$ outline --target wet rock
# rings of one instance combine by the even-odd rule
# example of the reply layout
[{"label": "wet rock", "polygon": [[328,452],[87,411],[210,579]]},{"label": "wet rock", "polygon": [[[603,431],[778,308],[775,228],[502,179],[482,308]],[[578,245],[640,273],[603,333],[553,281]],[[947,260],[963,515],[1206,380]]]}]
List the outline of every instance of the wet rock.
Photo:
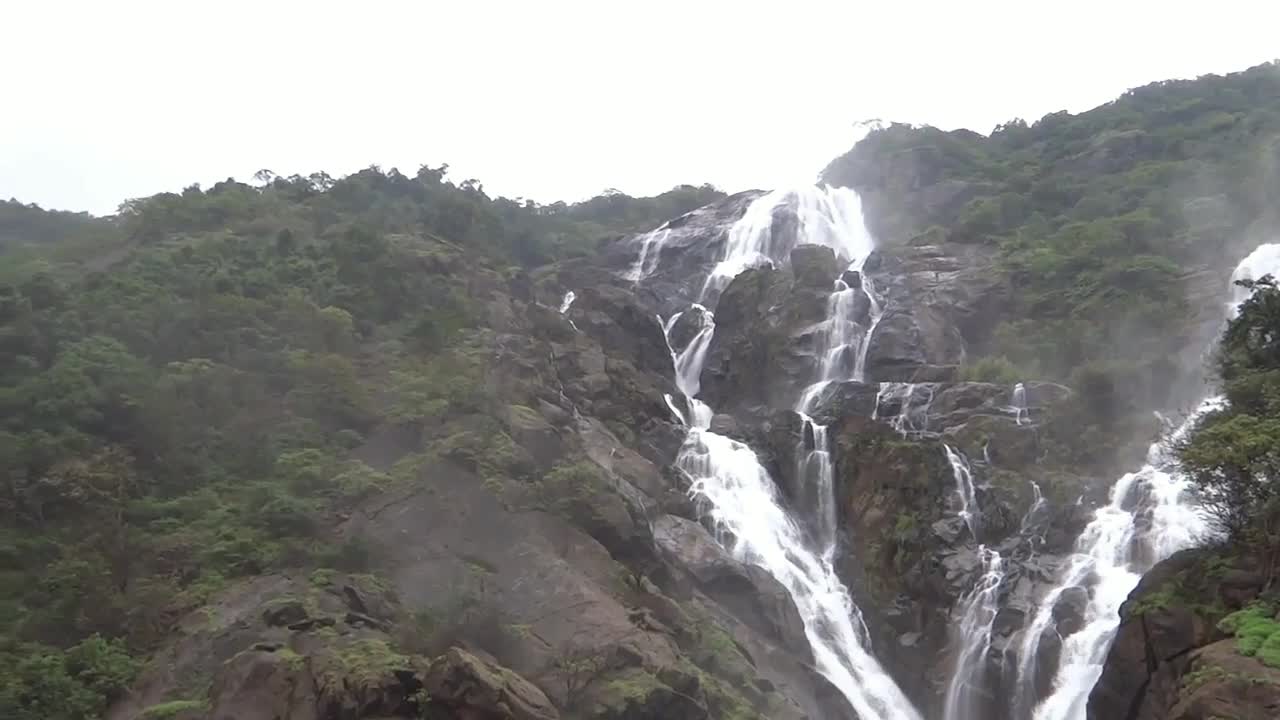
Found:
[{"label": "wet rock", "polygon": [[1067,637],[1082,628],[1084,615],[1089,601],[1088,591],[1082,587],[1073,587],[1065,590],[1059,597],[1052,610],[1052,614],[1058,633],[1061,637]]},{"label": "wet rock", "polygon": [[811,349],[795,343],[790,333],[813,324],[815,320],[808,317],[801,319],[795,314],[789,274],[767,267],[748,270],[738,275],[725,289],[717,306],[716,319],[717,330],[709,347],[701,380],[702,396],[711,406],[723,411],[760,406],[784,407],[793,402],[801,387],[810,379],[818,363]]},{"label": "wet rock", "polygon": [[678,353],[684,350],[698,333],[703,329],[710,320],[710,315],[702,306],[694,305],[680,312],[680,316],[672,326],[669,339],[673,351]]},{"label": "wet rock", "polygon": [[981,558],[976,549],[961,547],[945,555],[942,560],[942,566],[946,574],[946,579],[956,587],[961,588],[972,586],[971,578],[982,568]]},{"label": "wet rock", "polygon": [[940,540],[948,545],[957,545],[967,533],[967,527],[963,519],[957,516],[938,519],[931,527],[933,532]]},{"label": "wet rock", "polygon": [[824,424],[830,424],[841,418],[851,416],[870,417],[875,413],[879,386],[851,381],[832,383],[823,388],[816,399],[810,414],[817,421]]},{"label": "wet rock", "polygon": [[731,415],[721,413],[713,416],[709,430],[715,433],[735,438],[741,437],[741,432],[737,420]]},{"label": "wet rock", "polygon": [[938,426],[945,428],[944,433],[948,440],[978,458],[988,457],[991,464],[1002,468],[1027,469],[1035,464],[1041,453],[1039,437],[1033,427],[1018,425],[1014,417],[1005,415],[978,414],[965,417],[959,414],[953,414],[947,418],[939,418]]},{"label": "wet rock", "polygon": [[526,309],[526,320],[534,333],[539,337],[552,341],[564,343],[572,341],[577,333],[568,319],[554,308],[538,305],[528,305]]},{"label": "wet rock", "polygon": [[[1180,552],[1159,563],[1144,576],[1121,609],[1121,623],[1104,665],[1102,674],[1089,699],[1089,715],[1096,718],[1129,717],[1138,720],[1156,720],[1170,717],[1170,709],[1177,702],[1179,679],[1189,671],[1195,651],[1221,638],[1215,618],[1203,616],[1196,608],[1209,606],[1215,593],[1213,585],[1199,583],[1207,578],[1205,563],[1215,556],[1209,551],[1189,550]],[[1177,587],[1179,603],[1143,601],[1153,596],[1166,597]]]},{"label": "wet rock", "polygon": [[696,587],[722,604],[746,624],[777,640],[793,651],[807,654],[808,643],[798,611],[789,593],[770,574],[758,567],[745,565],[733,559],[699,523],[666,514],[653,521],[653,540],[667,564],[667,574],[664,580],[688,594]]},{"label": "wet rock", "polygon": [[792,249],[790,256],[791,267],[797,287],[830,290],[840,272],[835,253],[831,248],[817,245],[800,245]]},{"label": "wet rock", "polygon": [[555,276],[555,282],[549,285],[547,296],[551,299],[560,297],[566,289],[583,287],[601,282],[602,267],[617,276],[619,286],[630,287],[649,306],[666,318],[700,300],[705,278],[722,256],[728,230],[762,192],[749,190],[696,209],[670,221],[655,231],[661,242],[650,242],[650,255],[646,260],[646,276],[636,284],[627,278],[635,266],[648,233],[622,238],[605,246],[597,256],[562,264],[550,270]]},{"label": "wet rock", "polygon": [[597,340],[604,351],[613,356],[628,358],[639,370],[652,372],[663,378],[674,378],[674,370],[662,328],[653,312],[638,304],[633,294],[624,288],[608,286],[584,287],[575,302],[575,322],[581,330]]},{"label": "wet rock", "polygon": [[870,345],[867,353],[866,368],[868,376],[880,381],[900,380],[913,374],[915,369],[929,363],[923,345],[922,332],[911,316],[902,312],[891,312],[884,315],[870,336]]},{"label": "wet rock", "polygon": [[954,371],[944,370],[960,365],[973,347],[979,347],[988,340],[1008,302],[1009,291],[1006,280],[996,267],[997,257],[991,247],[950,242],[944,235],[925,235],[905,243],[882,245],[864,267],[881,299],[884,314],[873,336],[867,363],[868,378],[878,381],[901,380],[954,379]]}]

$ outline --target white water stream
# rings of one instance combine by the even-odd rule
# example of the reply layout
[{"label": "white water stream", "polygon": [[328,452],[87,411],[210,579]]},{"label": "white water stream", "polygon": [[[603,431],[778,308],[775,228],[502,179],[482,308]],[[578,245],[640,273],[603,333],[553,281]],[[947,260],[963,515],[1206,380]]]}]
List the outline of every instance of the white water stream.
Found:
[{"label": "white water stream", "polygon": [[[818,548],[782,504],[773,481],[749,446],[710,431],[712,410],[696,398],[701,370],[715,329],[713,315],[705,311],[703,324],[693,339],[673,353],[678,387],[686,395],[690,418],[677,413],[690,429],[676,464],[693,479],[692,493],[708,502],[719,540],[740,560],[763,567],[789,590],[798,608],[819,670],[843,693],[862,720],[919,720],[920,715],[871,653],[868,634],[859,611],[834,569],[835,527],[832,475],[826,428],[806,418],[812,429],[813,446],[802,461],[813,490],[821,496]],[[850,267],[858,268],[871,250],[871,241],[863,223],[857,194],[846,189],[808,187],[793,191],[769,193],[755,200],[730,230],[724,256],[706,281],[701,295],[713,303],[735,275],[752,266],[785,264],[791,249],[789,238],[773,238],[774,212],[783,204],[795,211],[798,230],[795,243],[830,246]],[[845,365],[837,359],[856,343],[859,357],[865,354],[866,334],[845,314],[846,299],[838,295],[855,292],[838,280],[830,303],[818,385],[832,381]],[[802,414],[818,393],[806,390],[798,406]],[[640,253],[645,256],[655,253],[647,237]],[[678,317],[663,323],[669,339]],[[641,258],[636,279],[643,279],[645,260]]]},{"label": "white water stream", "polygon": [[[1208,529],[1171,450],[1203,414],[1221,405],[1221,397],[1207,397],[1169,437],[1150,446],[1145,466],[1120,478],[1110,492],[1110,503],[1097,511],[1076,542],[1075,551],[1056,586],[1044,599],[1024,634],[1019,661],[1019,686],[1031,681],[1040,638],[1053,621],[1054,606],[1071,588],[1084,588],[1089,593],[1081,629],[1063,639],[1058,669],[1049,695],[1035,708],[1034,720],[1085,720],[1089,694],[1097,681],[1119,624],[1119,608],[1142,577],[1155,563],[1203,538]],[[1280,274],[1280,243],[1261,246],[1238,264],[1231,281]],[[1233,285],[1226,314],[1233,317],[1240,302],[1248,297],[1248,291]],[[1139,520],[1144,513],[1150,519],[1147,530],[1139,532]]]},{"label": "white water stream", "polygon": [[944,698],[943,720],[984,720],[977,703],[984,694],[984,681],[994,625],[999,609],[1000,590],[1005,578],[1004,561],[1000,553],[980,543],[978,517],[979,511],[971,466],[965,457],[950,445],[944,445],[944,451],[953,473],[960,505],[958,515],[964,522],[974,542],[979,543],[977,550],[981,563],[981,574],[970,591],[957,605],[955,634],[956,655]]},{"label": "white water stream", "polygon": [[[806,532],[787,511],[772,480],[749,446],[709,430],[714,411],[698,398],[702,369],[715,332],[714,314],[699,306],[700,325],[690,340],[672,351],[677,385],[687,399],[684,412],[669,398],[669,406],[690,430],[676,463],[692,480],[692,493],[708,502],[719,540],[738,558],[766,569],[789,590],[800,612],[819,670],[839,688],[863,720],[919,720],[919,714],[874,657],[862,616],[833,568],[836,528],[832,464],[827,429],[808,417],[823,389],[832,382],[863,378],[868,341],[882,310],[867,277],[861,275],[859,288],[835,281],[821,335],[816,381],[801,394],[795,406],[807,424],[799,467],[808,492],[814,493],[814,532]],[[1084,720],[1088,695],[1096,682],[1117,627],[1119,607],[1149,566],[1201,538],[1207,529],[1170,452],[1171,445],[1221,399],[1209,398],[1165,441],[1152,445],[1145,466],[1119,479],[1080,537],[1054,588],[1042,600],[1022,637],[1016,673],[1020,689],[1032,682],[1039,641],[1054,621],[1053,608],[1072,588],[1083,588],[1088,595],[1080,630],[1065,638],[1050,693],[1034,709],[1034,720]],[[852,270],[859,269],[873,246],[862,222],[858,195],[848,190],[815,187],[760,196],[730,229],[723,257],[707,278],[700,296],[711,306],[736,275],[750,267],[785,264],[796,243],[830,246]],[[957,606],[957,657],[943,703],[945,720],[978,720],[975,690],[982,691],[1005,561],[996,551],[979,544],[981,576]],[[903,433],[923,433],[931,396],[916,398],[914,385],[885,383],[877,400],[898,402],[892,425]],[[947,446],[960,500],[960,517],[978,542],[977,510],[971,470],[962,455]],[[1240,263],[1232,280],[1280,272],[1280,245],[1266,245]],[[658,230],[642,238],[639,256],[627,279],[641,283],[655,268],[668,231]],[[774,238],[775,211],[784,206],[795,212],[796,238]],[[1019,425],[1028,422],[1025,387],[1014,387],[1011,408]],[[855,316],[863,292],[871,307],[863,321]],[[662,323],[669,339],[681,313]],[[1025,526],[1044,502],[1036,486],[1036,506],[1023,521]],[[1236,288],[1228,313],[1248,294]]]}]

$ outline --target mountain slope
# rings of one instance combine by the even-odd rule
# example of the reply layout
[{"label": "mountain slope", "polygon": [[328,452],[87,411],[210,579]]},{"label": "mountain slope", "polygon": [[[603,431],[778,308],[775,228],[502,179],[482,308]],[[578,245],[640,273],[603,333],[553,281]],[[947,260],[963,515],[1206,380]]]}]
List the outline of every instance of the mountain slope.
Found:
[{"label": "mountain slope", "polygon": [[[1202,396],[1200,356],[1221,322],[1227,275],[1237,258],[1276,230],[1280,70],[1271,64],[1228,76],[1151,85],[1091,112],[1006,124],[990,136],[895,125],[874,132],[824,171],[826,182],[855,189],[877,248],[855,269],[815,238],[805,193],[724,195],[709,187],[682,186],[652,199],[610,193],[583,203],[543,206],[487,196],[477,181],[448,182],[444,168],[261,179],[132,200],[108,221],[7,204],[0,234],[0,579],[0,715],[17,718],[150,717],[721,718],[852,719],[848,696],[823,676],[796,596],[715,521],[682,456],[696,409],[676,362],[703,336],[696,395],[716,411],[701,430],[747,447],[800,538],[834,515],[830,564],[865,622],[865,644],[926,717],[1021,718],[1050,690],[1062,639],[1081,627],[1085,590],[1055,594],[1030,657],[1023,640],[1085,527],[1160,427],[1151,415]],[[765,255],[708,284],[743,226],[768,239]],[[855,328],[861,360],[825,362],[832,316]],[[815,496],[812,457],[829,437],[830,506]],[[1116,648],[1141,655],[1147,647],[1131,604]],[[975,607],[986,637],[965,660],[959,629]],[[996,554],[1001,579],[986,611],[976,591]],[[826,363],[839,372],[796,409]],[[824,209],[829,224],[862,222]],[[1111,670],[1102,687],[1131,684]]]}]

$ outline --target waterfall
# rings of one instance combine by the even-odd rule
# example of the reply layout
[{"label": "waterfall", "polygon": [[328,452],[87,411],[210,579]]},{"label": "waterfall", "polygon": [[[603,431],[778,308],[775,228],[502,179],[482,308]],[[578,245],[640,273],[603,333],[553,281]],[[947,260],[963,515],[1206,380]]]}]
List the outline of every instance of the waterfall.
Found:
[{"label": "waterfall", "polygon": [[[1147,570],[1157,562],[1203,538],[1208,529],[1189,489],[1189,482],[1179,469],[1172,448],[1190,431],[1201,416],[1222,405],[1222,397],[1209,397],[1167,438],[1150,446],[1145,466],[1120,478],[1111,490],[1109,505],[1099,509],[1076,541],[1075,552],[1064,569],[1057,585],[1046,595],[1022,638],[1017,681],[1022,688],[1031,682],[1040,639],[1052,623],[1054,606],[1072,588],[1085,588],[1089,594],[1080,629],[1063,640],[1058,667],[1050,693],[1035,709],[1034,720],[1085,720],[1088,697],[1098,679],[1119,624],[1119,608]],[[1261,246],[1239,263],[1230,280],[1255,279],[1280,272],[1280,243]],[[1233,286],[1225,315],[1232,318],[1249,291]],[[1138,522],[1142,515],[1149,517],[1149,529],[1139,533]]]},{"label": "waterfall", "polygon": [[975,488],[973,483],[971,470],[966,460],[952,446],[943,444],[944,450],[956,481],[960,504],[959,516],[964,522],[974,540],[978,539],[976,510],[977,506]]},{"label": "waterfall", "polygon": [[862,276],[862,290],[866,295],[869,301],[869,324],[861,340],[857,355],[853,378],[858,381],[865,382],[865,370],[867,355],[873,335],[883,316],[883,309],[873,284],[869,278]]},{"label": "waterfall", "polygon": [[1016,424],[1021,425],[1029,421],[1029,416],[1025,388],[1024,384],[1020,382],[1014,385],[1012,393],[1012,407],[1014,411]]},{"label": "waterfall", "polygon": [[[819,670],[843,693],[862,720],[919,720],[919,714],[871,653],[868,634],[860,612],[834,569],[835,533],[833,478],[826,428],[805,417],[814,440],[804,462],[820,500],[820,518],[817,551],[778,497],[775,484],[749,446],[710,431],[711,409],[695,397],[700,388],[700,374],[715,328],[713,314],[704,310],[701,328],[685,347],[672,351],[678,386],[687,399],[689,432],[675,464],[692,479],[691,493],[708,503],[717,538],[740,560],[763,567],[789,591],[798,608]],[[859,266],[871,249],[870,237],[863,224],[858,196],[852,190],[810,187],[788,192],[771,192],[755,200],[730,230],[724,255],[706,280],[701,296],[715,299],[737,274],[750,267],[785,262],[791,248],[782,245],[772,232],[775,211],[786,206],[796,212],[799,243],[831,246],[851,267]],[[828,321],[825,344],[846,343],[848,323]],[[664,323],[668,345],[678,317]],[[824,364],[823,374],[837,372],[840,363]],[[637,281],[645,276],[644,259],[637,262]],[[799,402],[806,407],[815,395],[806,391]],[[836,313],[842,300],[835,297],[829,307]],[[647,240],[640,252],[652,253]]]},{"label": "waterfall", "polygon": [[[999,608],[1000,589],[1005,577],[1003,559],[999,552],[979,543],[978,552],[981,561],[982,573],[971,590],[957,605],[958,622],[956,626],[957,654],[944,699],[944,720],[983,720],[975,701],[981,695],[994,624]],[[974,540],[978,541],[977,503],[971,468],[963,455],[949,445],[944,445],[944,451],[953,471],[960,503],[959,513]]]},{"label": "waterfall", "polygon": [[1033,542],[1032,547],[1035,547],[1034,542],[1037,538],[1043,541],[1043,536],[1034,536],[1028,535],[1035,526],[1042,511],[1048,504],[1038,483],[1032,480],[1030,484],[1032,491],[1032,503],[1021,520],[1018,535],[1027,538]]},{"label": "waterfall", "polygon": [[[893,401],[899,403],[895,415],[889,419],[889,425],[902,436],[920,435],[926,432],[928,427],[928,412],[933,400],[934,385],[918,385],[914,383],[886,382],[880,384],[872,417],[877,420],[881,418],[881,407],[888,404],[891,409]],[[916,390],[922,387],[925,391],[917,397]]]},{"label": "waterfall", "polygon": [[650,275],[660,259],[661,250],[672,231],[666,225],[647,233],[640,238],[641,247],[636,262],[624,277],[634,284],[638,284]]},{"label": "waterfall", "polygon": [[576,298],[576,293],[571,290],[565,293],[561,304],[559,307],[559,313],[563,315],[568,312]]},{"label": "waterfall", "polygon": [[[834,469],[829,448],[828,427],[818,423],[804,413],[800,413],[806,431],[802,432],[801,445],[799,476],[811,481],[805,486],[806,498],[813,509],[815,530],[818,546],[827,562],[833,562],[837,543],[837,522],[834,489]],[[806,442],[806,438],[811,438],[811,442]]]},{"label": "waterfall", "polygon": [[[558,312],[562,315],[567,314],[576,298],[576,293],[570,289],[564,295]],[[576,331],[580,331],[572,319],[568,319],[569,325]]]},{"label": "waterfall", "polygon": [[970,592],[960,603],[958,634],[960,643],[954,669],[949,680],[944,702],[944,720],[981,720],[985,718],[976,706],[976,697],[983,694],[983,683],[995,620],[999,609],[999,592],[1004,579],[1003,558],[997,552],[979,544],[978,550],[982,564],[982,574]]},{"label": "waterfall", "polygon": [[[701,297],[717,296],[738,274],[753,267],[772,266],[785,261],[795,244],[811,244],[829,247],[848,262],[853,269],[859,269],[872,249],[872,240],[863,220],[860,199],[856,192],[848,188],[812,187],[770,192],[753,201],[744,214],[730,229],[722,257],[705,281]],[[776,211],[789,208],[796,214],[798,243],[788,244],[789,238],[775,238],[773,231]]]}]

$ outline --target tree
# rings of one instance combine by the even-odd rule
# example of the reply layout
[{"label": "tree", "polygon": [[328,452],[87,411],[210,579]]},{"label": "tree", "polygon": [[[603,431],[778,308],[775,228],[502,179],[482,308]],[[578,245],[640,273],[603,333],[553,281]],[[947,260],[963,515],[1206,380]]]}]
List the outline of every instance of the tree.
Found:
[{"label": "tree", "polygon": [[1228,323],[1219,348],[1218,369],[1228,401],[1223,408],[1202,418],[1177,449],[1184,469],[1193,481],[1208,513],[1227,537],[1236,540],[1249,540],[1280,549],[1280,290],[1270,276],[1257,280],[1236,283],[1253,293],[1239,306],[1239,314]]}]

